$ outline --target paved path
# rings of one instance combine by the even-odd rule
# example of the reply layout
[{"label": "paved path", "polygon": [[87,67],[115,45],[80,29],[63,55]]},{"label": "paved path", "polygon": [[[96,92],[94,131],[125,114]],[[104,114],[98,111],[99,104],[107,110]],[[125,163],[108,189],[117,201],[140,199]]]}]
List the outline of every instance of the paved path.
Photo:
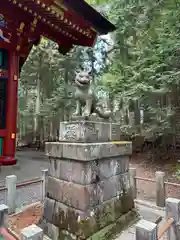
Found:
[{"label": "paved path", "polygon": [[41,176],[41,170],[49,168],[48,167],[48,160],[45,156],[44,152],[39,151],[35,151],[27,150],[25,151],[17,151],[16,157],[18,161],[17,165],[11,166],[3,166],[1,167],[0,178],[0,186],[4,185],[4,181],[6,176],[14,174],[17,176],[18,183],[23,181],[32,179]]},{"label": "paved path", "polygon": [[[33,179],[34,178],[41,177],[41,170],[49,168],[48,167],[48,160],[45,156],[44,152],[27,150],[25,151],[18,151],[16,155],[18,161],[17,165],[11,166],[3,166],[1,167],[0,178],[0,186],[4,186],[5,184],[5,180],[6,176],[11,175],[13,174],[17,176],[17,181],[20,182]],[[16,199],[16,206],[21,209],[22,206],[25,205],[38,201],[42,201],[42,183],[37,183],[27,186],[18,188],[17,190]],[[6,191],[0,191],[0,204],[6,203]]]},{"label": "paved path", "polygon": [[[135,225],[132,226],[122,232],[115,240],[133,240],[137,239],[135,237]],[[145,211],[149,212],[147,213],[152,212],[152,214],[157,214],[161,216],[162,216],[163,219],[162,220],[160,224],[159,225],[160,228],[165,222],[165,211],[161,210],[156,210],[145,206],[139,205],[137,205],[137,207],[139,210],[140,211]],[[162,239],[163,240],[167,239],[166,233]]]},{"label": "paved path", "polygon": [[[5,166],[1,167],[0,178],[0,186],[4,185],[4,181],[6,176],[9,175],[14,174],[17,176],[18,182],[20,182],[41,176],[41,170],[49,168],[48,167],[48,159],[45,157],[44,152],[36,151],[27,150],[23,151],[18,151],[16,155],[17,156],[18,164],[14,166]],[[18,193],[19,199],[21,200],[22,196],[26,196],[27,199],[23,199],[23,201],[27,200],[27,202],[31,202],[39,200],[41,196],[39,195],[40,191],[39,187],[38,185],[33,187],[33,190],[31,187],[28,191],[28,188],[20,190],[21,192]],[[133,225],[121,233],[122,234],[115,239],[117,240],[135,240],[135,226]],[[140,205],[137,206],[142,210],[147,211],[152,211],[152,213],[155,213],[160,215],[163,217],[163,221],[161,222],[160,226],[164,223],[165,211],[155,210],[151,208]],[[0,203],[4,202],[4,198],[0,198]],[[33,191],[35,195],[32,194]],[[163,240],[165,239],[167,238],[163,238]]]}]

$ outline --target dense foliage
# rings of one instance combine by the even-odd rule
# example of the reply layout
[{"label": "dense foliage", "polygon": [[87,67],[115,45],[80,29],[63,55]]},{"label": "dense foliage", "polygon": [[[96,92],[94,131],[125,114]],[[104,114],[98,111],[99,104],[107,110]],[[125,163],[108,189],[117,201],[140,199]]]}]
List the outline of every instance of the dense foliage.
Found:
[{"label": "dense foliage", "polygon": [[[175,132],[176,121],[175,117],[179,110],[180,52],[180,10],[179,12],[180,1],[167,0],[115,0],[111,1],[103,0],[86,1],[102,12],[117,26],[116,32],[111,34],[106,38],[100,38],[97,43],[94,49],[85,49],[77,47],[71,53],[66,56],[59,55],[56,49],[56,45],[47,41],[43,41],[38,47],[34,47],[22,70],[19,95],[20,95],[19,105],[20,109],[19,114],[19,127],[21,136],[25,135],[29,132],[39,133],[38,127],[41,123],[43,128],[41,139],[44,135],[54,137],[59,126],[59,120],[68,119],[73,110],[74,104],[72,97],[74,72],[81,67],[86,67],[92,71],[93,78],[98,90],[100,96],[105,95],[109,100],[111,108],[116,112],[116,121],[121,121],[123,129],[127,132],[145,133],[143,131],[154,133]],[[135,120],[133,123],[129,118],[131,112],[134,113]],[[140,113],[143,108],[145,120],[141,121]]]}]

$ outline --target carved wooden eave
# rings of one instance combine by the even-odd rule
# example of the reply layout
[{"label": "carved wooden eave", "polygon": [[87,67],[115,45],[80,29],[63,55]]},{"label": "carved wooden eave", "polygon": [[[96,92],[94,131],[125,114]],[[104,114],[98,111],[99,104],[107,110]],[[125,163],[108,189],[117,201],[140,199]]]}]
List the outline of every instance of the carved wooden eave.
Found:
[{"label": "carved wooden eave", "polygon": [[[59,46],[62,52],[65,53],[69,51],[74,45],[87,46],[92,47],[97,39],[98,34],[103,34],[109,31],[112,31],[114,26],[110,23],[102,16],[86,3],[81,0],[75,2],[80,2],[83,11],[84,6],[89,9],[90,7],[90,15],[93,11],[96,22],[98,19],[98,24],[92,23],[95,20],[91,20],[92,16],[91,17],[87,14],[87,8],[86,11],[86,15],[83,15],[83,12],[80,13],[71,3],[71,1],[63,0],[65,1],[59,0],[2,0],[2,7],[0,7],[0,14],[2,13],[5,18],[7,22],[9,33],[12,35],[11,40],[11,47],[20,53],[18,55],[27,55],[30,50],[35,42],[37,43],[42,36],[43,36],[56,42]],[[100,20],[108,25],[106,30],[103,26],[103,31],[99,30],[100,28]]]}]

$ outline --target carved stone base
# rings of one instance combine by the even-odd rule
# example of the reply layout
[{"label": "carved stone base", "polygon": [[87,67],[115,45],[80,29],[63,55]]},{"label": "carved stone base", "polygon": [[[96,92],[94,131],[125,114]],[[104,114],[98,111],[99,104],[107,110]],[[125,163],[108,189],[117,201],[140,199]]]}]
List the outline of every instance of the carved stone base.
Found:
[{"label": "carved stone base", "polygon": [[116,123],[104,122],[85,121],[81,120],[76,120],[78,121],[66,122],[61,122],[60,125],[60,134],[59,139],[60,141],[83,142],[96,142],[111,141],[120,140],[120,125]]},{"label": "carved stone base", "polygon": [[[59,236],[53,238],[53,240],[62,239],[66,239],[67,235],[71,237],[70,239],[86,239],[104,227],[111,223],[115,222],[118,218],[132,209],[134,205],[129,182],[129,157],[132,151],[132,143],[116,141],[114,142],[108,141],[108,139],[113,139],[112,128],[112,124],[108,123],[90,122],[79,122],[61,123],[60,138],[62,142],[46,143],[46,153],[50,160],[48,181],[44,212],[44,218],[47,224],[46,225],[47,234],[51,235],[52,229],[57,233],[52,236]],[[117,130],[116,134],[118,133],[119,125],[116,125]]]},{"label": "carved stone base", "polygon": [[[106,211],[105,208],[101,219],[96,215],[93,216],[83,221],[84,226],[80,220],[78,224],[77,223],[77,219],[74,220],[72,217],[70,221],[72,225],[69,225],[70,228],[73,224],[73,229],[74,229],[73,233],[69,231],[64,229],[60,230],[60,228],[51,223],[46,220],[42,223],[40,227],[44,229],[44,233],[48,235],[51,239],[55,240],[60,239],[64,240],[66,239],[70,240],[87,239],[88,234],[81,235],[82,232],[88,233],[89,232],[92,237],[88,238],[89,239],[112,239],[126,227],[131,225],[136,221],[138,220],[139,216],[137,212],[133,209],[124,214],[122,214],[118,217],[112,216],[112,212],[109,212],[113,209]],[[113,212],[118,212],[119,208],[115,208]],[[66,224],[68,224],[67,221]],[[109,225],[108,227],[106,226]]]},{"label": "carved stone base", "polygon": [[[118,195],[118,196],[109,200],[99,204],[85,212],[68,206],[56,200],[53,200],[49,198],[46,198],[45,203],[44,216],[46,220],[46,229],[45,233],[50,237],[52,237],[52,234],[57,237],[51,239],[55,240],[59,239],[59,236],[68,235],[74,236],[74,238],[79,237],[82,239],[86,239],[106,226],[113,223],[124,214],[132,210],[133,206],[133,202],[130,193],[127,193],[123,195]],[[65,238],[60,238],[61,239]]]}]

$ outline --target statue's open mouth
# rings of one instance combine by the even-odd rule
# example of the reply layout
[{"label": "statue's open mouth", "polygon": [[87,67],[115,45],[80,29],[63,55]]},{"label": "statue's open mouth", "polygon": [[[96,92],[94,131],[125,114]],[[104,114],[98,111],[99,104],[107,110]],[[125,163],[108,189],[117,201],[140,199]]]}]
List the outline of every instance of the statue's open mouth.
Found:
[{"label": "statue's open mouth", "polygon": [[75,83],[78,85],[83,87],[84,86],[89,84],[89,81],[81,81],[83,82],[76,80],[75,79]]}]

